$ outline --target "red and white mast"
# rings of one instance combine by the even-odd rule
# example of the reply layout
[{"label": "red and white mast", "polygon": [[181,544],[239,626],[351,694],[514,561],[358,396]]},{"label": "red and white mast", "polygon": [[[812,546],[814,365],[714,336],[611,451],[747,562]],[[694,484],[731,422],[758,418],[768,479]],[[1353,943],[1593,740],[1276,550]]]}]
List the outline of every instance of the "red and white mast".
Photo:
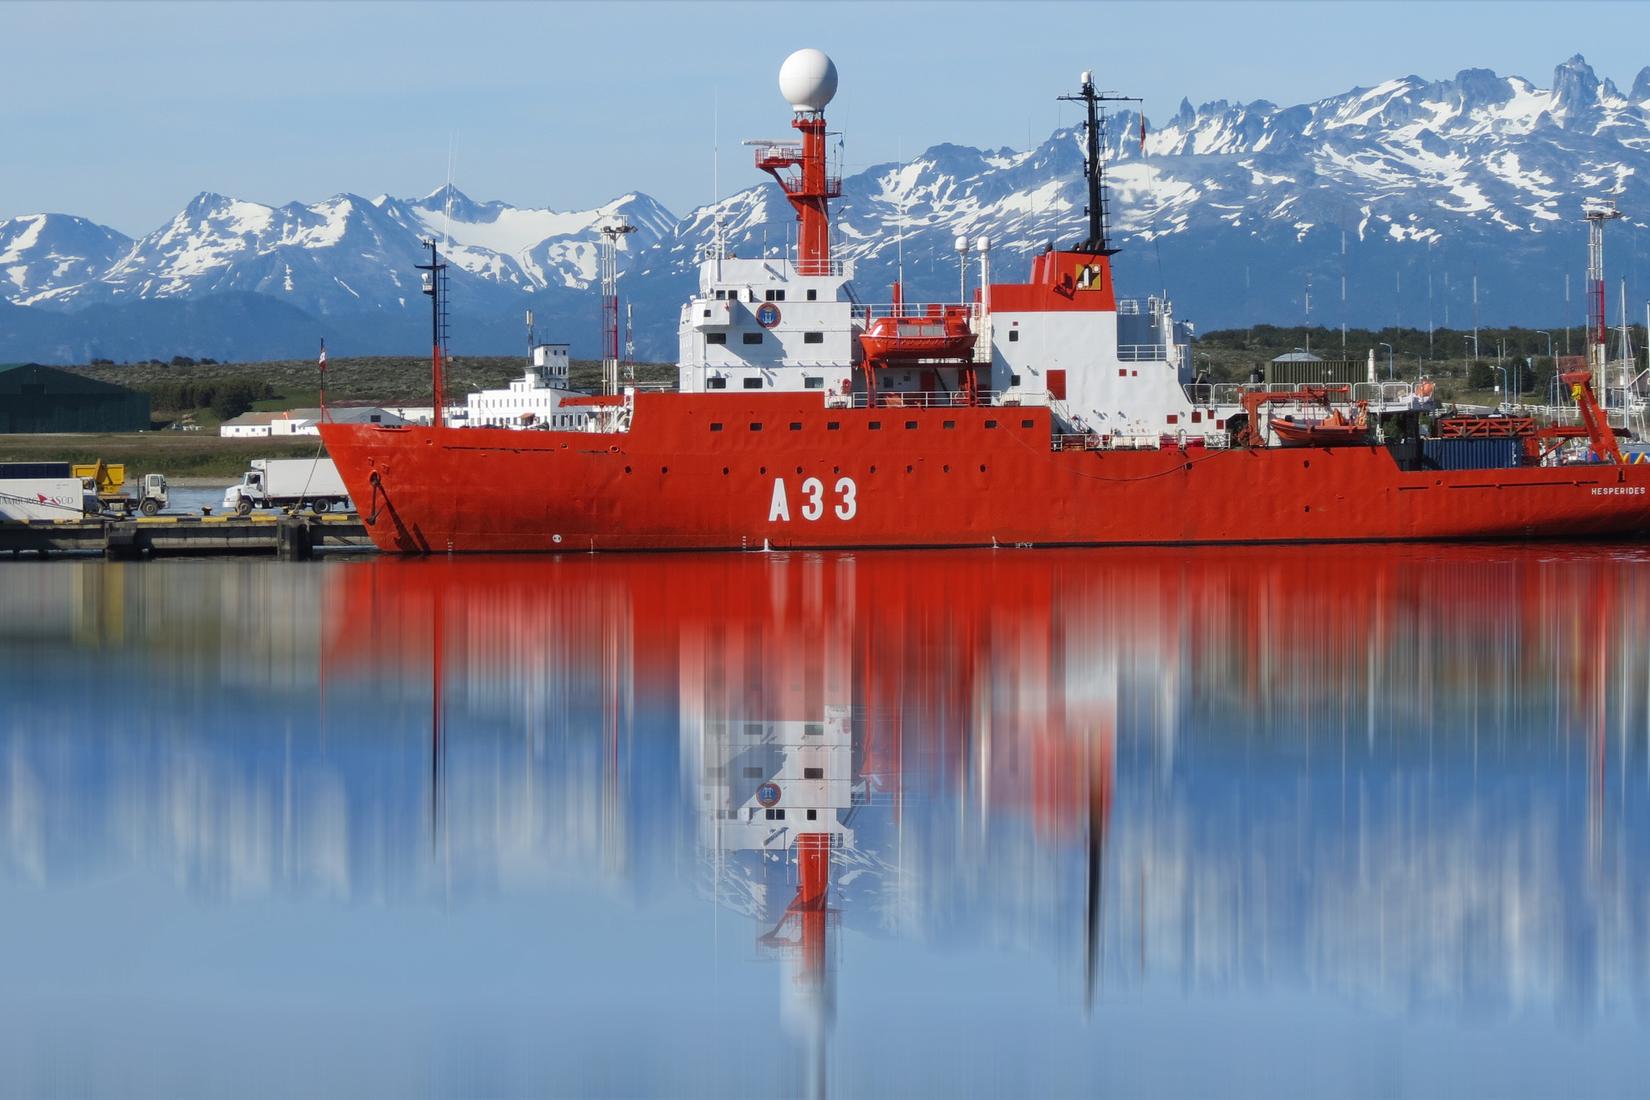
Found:
[{"label": "red and white mast", "polygon": [[1588,336],[1588,359],[1595,385],[1603,390],[1606,386],[1607,343],[1608,338],[1603,257],[1603,228],[1605,222],[1621,218],[1622,214],[1611,200],[1595,199],[1583,203],[1584,216],[1589,226],[1589,253],[1587,294],[1589,313]]},{"label": "red and white mast", "polygon": [[838,84],[835,64],[820,50],[808,48],[793,52],[780,67],[779,88],[794,111],[792,126],[802,134],[801,144],[757,141],[756,166],[774,176],[797,213],[798,225],[796,262],[799,275],[830,274],[829,200],[841,195],[841,176],[831,174],[827,165],[825,107],[834,96]]}]

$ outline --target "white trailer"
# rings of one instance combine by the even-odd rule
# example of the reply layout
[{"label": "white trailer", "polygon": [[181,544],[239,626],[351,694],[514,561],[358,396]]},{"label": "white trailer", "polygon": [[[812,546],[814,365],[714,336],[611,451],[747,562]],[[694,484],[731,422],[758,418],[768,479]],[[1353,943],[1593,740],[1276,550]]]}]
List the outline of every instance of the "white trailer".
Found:
[{"label": "white trailer", "polygon": [[0,520],[73,520],[82,518],[87,511],[97,512],[95,493],[88,494],[81,478],[69,477],[17,478],[0,479]]},{"label": "white trailer", "polygon": [[253,459],[241,482],[226,489],[222,507],[241,515],[249,514],[254,508],[295,507],[307,506],[317,513],[325,512],[334,507],[347,507],[349,503],[347,491],[331,458],[311,459]]}]

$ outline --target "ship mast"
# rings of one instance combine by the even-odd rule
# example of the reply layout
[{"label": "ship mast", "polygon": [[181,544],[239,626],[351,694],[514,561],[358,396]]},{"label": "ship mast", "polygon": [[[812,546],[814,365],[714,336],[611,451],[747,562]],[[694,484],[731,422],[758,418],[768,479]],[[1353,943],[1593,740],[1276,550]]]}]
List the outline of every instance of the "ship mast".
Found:
[{"label": "ship mast", "polygon": [[433,401],[432,423],[437,428],[444,426],[443,362],[447,322],[446,283],[447,264],[441,261],[436,242],[433,237],[422,242],[429,252],[429,263],[414,266],[423,274],[423,293],[430,297],[432,309],[432,379]]},{"label": "ship mast", "polygon": [[1088,231],[1086,239],[1078,245],[1076,251],[1109,256],[1119,251],[1109,246],[1107,198],[1104,181],[1104,165],[1101,153],[1101,144],[1105,131],[1105,116],[1102,104],[1112,102],[1141,102],[1140,98],[1095,91],[1092,71],[1085,70],[1081,76],[1081,86],[1078,94],[1057,97],[1061,101],[1084,103],[1086,109],[1085,134],[1086,146],[1084,171],[1087,189],[1087,205]]},{"label": "ship mast", "polygon": [[841,176],[829,171],[826,141],[826,123],[823,112],[837,89],[837,70],[829,57],[815,49],[802,49],[787,57],[779,74],[780,91],[793,108],[792,126],[802,135],[801,143],[770,141],[746,141],[756,147],[756,167],[771,174],[780,185],[797,214],[796,269],[800,275],[826,275],[830,273],[829,200],[841,196]]}]

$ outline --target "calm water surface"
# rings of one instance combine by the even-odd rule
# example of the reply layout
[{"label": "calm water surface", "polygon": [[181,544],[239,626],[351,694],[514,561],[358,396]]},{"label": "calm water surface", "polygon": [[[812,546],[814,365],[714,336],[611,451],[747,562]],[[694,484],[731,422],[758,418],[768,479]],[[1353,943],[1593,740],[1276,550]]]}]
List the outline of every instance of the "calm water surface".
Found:
[{"label": "calm water surface", "polygon": [[22,562],[0,565],[0,1093],[8,1096],[1643,1095],[1650,1046],[1650,549],[1631,546],[527,558],[452,560]]}]

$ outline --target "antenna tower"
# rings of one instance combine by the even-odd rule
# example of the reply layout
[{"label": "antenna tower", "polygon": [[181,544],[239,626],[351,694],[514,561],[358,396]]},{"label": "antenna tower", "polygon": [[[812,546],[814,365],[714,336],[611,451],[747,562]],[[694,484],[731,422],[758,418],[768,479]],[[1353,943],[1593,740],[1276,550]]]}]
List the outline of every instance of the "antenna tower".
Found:
[{"label": "antenna tower", "polygon": [[617,285],[617,252],[619,239],[635,231],[635,227],[623,222],[600,227],[603,237],[600,247],[600,260],[603,312],[603,365],[604,393],[611,395],[618,393],[620,384],[620,334]]},{"label": "antenna tower", "polygon": [[1104,164],[1101,153],[1106,131],[1106,116],[1102,104],[1113,102],[1142,102],[1138,97],[1128,97],[1109,92],[1096,92],[1092,71],[1084,71],[1081,76],[1081,86],[1078,94],[1057,97],[1061,101],[1084,103],[1086,109],[1085,134],[1085,177],[1087,188],[1086,214],[1088,219],[1087,237],[1078,247],[1078,251],[1107,256],[1117,253],[1109,244],[1109,206],[1104,180]]}]

